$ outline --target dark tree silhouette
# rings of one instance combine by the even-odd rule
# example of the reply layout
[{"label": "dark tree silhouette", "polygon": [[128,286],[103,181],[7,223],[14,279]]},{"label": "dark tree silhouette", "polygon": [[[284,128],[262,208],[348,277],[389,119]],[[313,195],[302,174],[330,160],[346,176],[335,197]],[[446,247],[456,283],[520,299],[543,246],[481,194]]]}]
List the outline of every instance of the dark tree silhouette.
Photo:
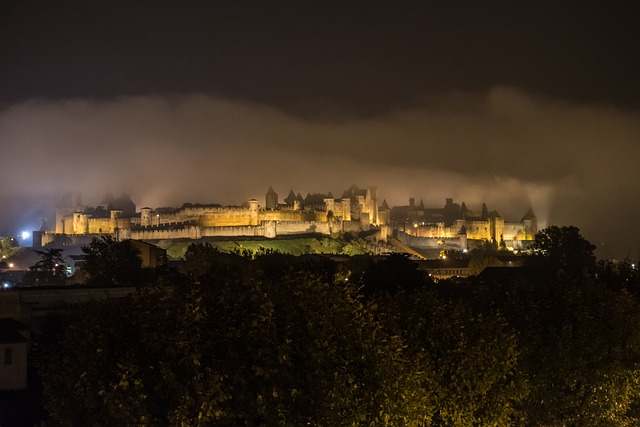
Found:
[{"label": "dark tree silhouette", "polygon": [[30,267],[30,271],[25,274],[24,281],[32,285],[56,285],[63,284],[67,278],[66,273],[66,265],[62,256],[63,249],[51,248],[42,251],[38,250],[33,250],[42,257],[37,263]]},{"label": "dark tree silhouette", "polygon": [[302,271],[286,273],[277,278],[268,278],[259,264],[240,280],[228,271],[218,270],[216,277],[196,282],[169,292],[165,288],[145,289],[127,298],[94,303],[76,309],[62,334],[59,345],[46,352],[41,370],[47,405],[52,420],[63,425],[264,425],[389,425],[390,420],[420,420],[425,418],[430,390],[422,387],[423,374],[404,358],[404,343],[396,336],[388,336],[375,316],[376,305],[363,300],[356,285],[330,282],[312,273]]},{"label": "dark tree silhouette", "polygon": [[113,236],[106,235],[99,238],[95,238],[87,245],[82,248],[85,255],[85,261],[83,265],[84,270],[88,276],[86,280],[86,284],[105,286],[117,286],[129,284],[136,284],[143,276],[142,260],[138,249],[133,246],[130,240],[117,241]]},{"label": "dark tree silhouette", "polygon": [[420,288],[425,285],[426,281],[425,274],[419,271],[416,264],[410,260],[408,256],[403,254],[391,254],[382,261],[372,263],[364,275],[364,292],[369,295],[379,292],[386,292],[390,294],[394,294],[401,290],[408,291],[413,291]]},{"label": "dark tree silhouette", "polygon": [[596,266],[596,258],[593,252],[597,247],[591,243],[580,234],[580,230],[574,226],[551,226],[538,232],[535,236],[535,241],[531,248],[535,254],[547,257],[548,264],[557,270],[569,275],[582,275],[594,271]]}]

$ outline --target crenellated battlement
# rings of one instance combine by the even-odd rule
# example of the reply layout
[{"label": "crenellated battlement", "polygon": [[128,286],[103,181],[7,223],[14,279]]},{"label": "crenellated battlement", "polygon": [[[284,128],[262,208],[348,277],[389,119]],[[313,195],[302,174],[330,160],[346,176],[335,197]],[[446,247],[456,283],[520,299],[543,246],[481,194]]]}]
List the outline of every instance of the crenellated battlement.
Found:
[{"label": "crenellated battlement", "polygon": [[158,208],[144,207],[135,214],[135,206],[128,197],[121,196],[118,200],[107,197],[103,203],[94,209],[80,206],[78,201],[69,201],[69,206],[57,206],[56,233],[73,236],[112,234],[122,238],[145,239],[197,239],[203,237],[259,236],[273,238],[282,235],[315,233],[324,234],[357,233],[375,227],[385,228],[384,238],[394,233],[418,245],[436,246],[445,244],[464,249],[467,240],[506,242],[513,247],[532,239],[537,230],[536,218],[531,209],[519,223],[506,222],[496,211],[490,212],[484,204],[481,213],[475,213],[447,198],[444,208],[426,209],[421,201],[418,206],[412,198],[408,206],[396,206],[391,210],[384,201],[379,207],[377,187],[361,189],[353,185],[338,199],[331,194],[313,193],[304,198],[291,190],[284,203],[279,203],[278,194],[270,187],[265,199],[265,206],[260,206],[256,198],[241,206],[202,205],[185,203],[181,208],[162,207]]}]

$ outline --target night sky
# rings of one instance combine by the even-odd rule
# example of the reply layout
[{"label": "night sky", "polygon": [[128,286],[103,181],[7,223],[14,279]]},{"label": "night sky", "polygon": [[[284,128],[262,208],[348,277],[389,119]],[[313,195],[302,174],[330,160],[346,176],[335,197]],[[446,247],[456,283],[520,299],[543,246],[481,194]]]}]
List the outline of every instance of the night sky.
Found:
[{"label": "night sky", "polygon": [[390,205],[407,203],[408,197],[423,198],[426,206],[441,207],[448,196],[478,211],[483,201],[509,220],[518,222],[531,205],[542,225],[575,225],[598,247],[597,256],[637,259],[640,253],[639,178],[640,141],[640,6],[637,2],[543,1],[445,1],[441,2],[367,1],[207,1],[42,1],[0,0],[0,235],[15,235],[23,228],[36,228],[39,218],[51,215],[54,201],[65,191],[81,191],[86,204],[97,204],[106,192],[128,192],[138,206],[177,206],[185,202],[239,204],[253,197],[263,202],[269,184],[284,198],[288,192],[332,192],[338,196],[352,183],[377,186]]}]

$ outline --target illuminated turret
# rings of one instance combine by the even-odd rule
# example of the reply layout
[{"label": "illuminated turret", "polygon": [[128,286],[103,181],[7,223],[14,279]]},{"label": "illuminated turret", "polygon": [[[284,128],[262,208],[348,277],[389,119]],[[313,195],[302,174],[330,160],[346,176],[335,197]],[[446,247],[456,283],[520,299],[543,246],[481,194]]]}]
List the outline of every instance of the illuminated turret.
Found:
[{"label": "illuminated turret", "polygon": [[123,213],[122,210],[111,210],[110,213],[110,232],[114,233],[117,228],[118,230],[118,221],[121,217]]},{"label": "illuminated turret", "polygon": [[335,199],[331,198],[325,198],[324,200],[325,208],[325,212],[329,213],[330,211],[333,213],[335,213]]},{"label": "illuminated turret", "polygon": [[[88,219],[88,215],[84,213],[74,212],[73,215],[73,229],[72,234],[86,234],[89,232]],[[70,234],[72,233],[67,233]]]},{"label": "illuminated turret", "polygon": [[64,195],[56,207],[56,216],[55,233],[73,233],[74,231],[70,229],[65,229],[65,217],[74,212],[80,212],[84,209],[82,207],[79,193],[73,193],[69,192]]},{"label": "illuminated turret", "polygon": [[151,226],[152,223],[151,218],[152,209],[148,207],[143,207],[141,210],[140,214],[141,218],[141,222],[140,223],[142,227],[147,227]]},{"label": "illuminated turret", "polygon": [[249,208],[251,219],[250,221],[252,226],[257,226],[258,224],[258,202],[256,199],[253,199],[249,200]]},{"label": "illuminated turret", "polygon": [[533,240],[537,231],[537,219],[531,207],[521,221],[525,227],[525,239],[529,240]]},{"label": "illuminated turret", "polygon": [[343,210],[342,216],[343,214],[342,219],[345,221],[351,221],[351,199],[349,198],[344,198],[341,200],[342,206],[342,212]]}]

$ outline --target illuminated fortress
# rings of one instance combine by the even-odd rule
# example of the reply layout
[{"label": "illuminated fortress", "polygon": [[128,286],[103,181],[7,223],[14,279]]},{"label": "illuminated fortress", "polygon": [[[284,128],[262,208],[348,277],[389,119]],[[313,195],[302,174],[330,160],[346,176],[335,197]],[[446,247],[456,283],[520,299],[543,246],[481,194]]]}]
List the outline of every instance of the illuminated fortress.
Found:
[{"label": "illuminated fortress", "polygon": [[94,208],[82,206],[79,197],[70,194],[64,197],[56,210],[56,230],[43,235],[43,244],[50,242],[58,235],[70,236],[112,234],[122,239],[126,238],[145,240],[226,236],[259,236],[273,238],[279,235],[302,234],[306,233],[337,234],[367,230],[385,225],[389,215],[378,215],[377,188],[360,189],[353,185],[338,200],[330,194],[309,194],[304,198],[299,194],[291,193],[281,204],[277,193],[271,187],[265,196],[265,204],[262,208],[256,199],[249,200],[245,206],[224,206],[219,205],[185,204],[180,208],[158,208],[142,207],[138,213],[135,205],[126,194],[116,198],[107,196],[100,205]]},{"label": "illuminated fortress", "polygon": [[331,194],[309,194],[305,197],[291,191],[281,204],[278,194],[270,187],[265,196],[265,206],[260,206],[258,200],[252,199],[242,206],[223,206],[215,204],[185,204],[179,208],[156,208],[144,207],[137,211],[135,203],[125,193],[116,199],[108,194],[98,207],[83,206],[78,196],[69,194],[62,199],[56,210],[55,229],[41,234],[42,245],[55,241],[59,236],[87,236],[110,234],[120,239],[150,240],[171,239],[197,239],[205,237],[229,237],[248,236],[272,238],[283,235],[314,233],[329,235],[375,230],[377,239],[386,240],[393,236],[408,246],[423,248],[446,248],[463,250],[474,246],[474,242],[492,242],[510,248],[521,248],[531,242],[537,230],[536,218],[531,209],[518,223],[508,223],[495,211],[489,212],[485,204],[479,214],[447,198],[444,208],[424,208],[422,201],[417,206],[411,198],[408,206],[396,206],[391,210],[385,201],[379,204],[377,187],[361,189],[353,185],[337,199]]},{"label": "illuminated fortress", "polygon": [[532,208],[527,212],[518,223],[506,222],[502,216],[496,211],[489,211],[485,203],[479,213],[468,209],[464,202],[460,205],[447,198],[444,208],[425,208],[422,202],[417,206],[412,198],[408,206],[394,207],[391,211],[396,237],[408,246],[427,249],[440,247],[461,250],[473,248],[479,243],[489,242],[511,250],[524,248],[531,244],[537,231],[537,220]]}]

